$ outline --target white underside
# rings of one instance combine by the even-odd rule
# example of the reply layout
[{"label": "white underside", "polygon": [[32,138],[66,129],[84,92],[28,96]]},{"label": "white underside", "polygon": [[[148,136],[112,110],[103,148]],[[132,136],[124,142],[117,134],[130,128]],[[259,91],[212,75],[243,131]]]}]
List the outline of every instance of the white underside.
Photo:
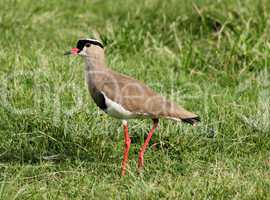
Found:
[{"label": "white underside", "polygon": [[[106,112],[109,115],[116,118],[123,119],[128,119],[140,117],[145,118],[152,118],[151,116],[147,114],[137,113],[133,113],[129,111],[124,108],[119,104],[115,102],[110,99],[102,92],[105,98],[105,102],[107,107]],[[176,121],[181,121],[181,119],[179,118],[170,117],[166,117],[164,118]]]},{"label": "white underside", "polygon": [[173,120],[179,122],[183,121],[179,118],[171,117],[165,117],[165,119]]},{"label": "white underside", "polygon": [[103,93],[102,94],[104,95],[105,99],[106,107],[107,105],[106,113],[111,116],[116,118],[123,119],[127,119],[134,118],[138,115],[135,113],[133,113],[129,111],[124,108],[119,104],[115,102],[110,99]]}]

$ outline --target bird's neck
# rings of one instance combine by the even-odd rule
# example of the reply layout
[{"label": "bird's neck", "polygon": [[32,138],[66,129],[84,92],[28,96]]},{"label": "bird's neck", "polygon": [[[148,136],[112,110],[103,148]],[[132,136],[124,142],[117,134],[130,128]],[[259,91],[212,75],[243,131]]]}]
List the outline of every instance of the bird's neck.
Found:
[{"label": "bird's neck", "polygon": [[95,88],[96,82],[98,77],[102,76],[107,70],[105,60],[104,58],[100,57],[100,54],[98,58],[98,56],[85,57],[85,69],[86,81],[88,85],[90,91],[92,94],[93,88]]},{"label": "bird's neck", "polygon": [[92,71],[98,71],[106,67],[105,59],[103,55],[92,55],[91,57],[89,56],[85,57],[85,67],[86,67],[85,69],[87,72]]}]

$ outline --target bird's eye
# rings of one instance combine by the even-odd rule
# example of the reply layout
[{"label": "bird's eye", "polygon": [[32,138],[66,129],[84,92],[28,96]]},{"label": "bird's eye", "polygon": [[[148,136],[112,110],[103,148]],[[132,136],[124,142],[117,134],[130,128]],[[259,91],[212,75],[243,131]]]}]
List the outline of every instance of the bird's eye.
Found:
[{"label": "bird's eye", "polygon": [[84,46],[89,47],[92,45],[90,43],[85,43],[87,44]]}]

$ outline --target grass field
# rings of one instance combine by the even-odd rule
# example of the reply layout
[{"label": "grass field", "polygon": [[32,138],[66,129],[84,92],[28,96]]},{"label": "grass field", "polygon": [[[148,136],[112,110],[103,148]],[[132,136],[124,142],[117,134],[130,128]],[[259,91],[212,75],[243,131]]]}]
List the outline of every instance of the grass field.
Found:
[{"label": "grass field", "polygon": [[[0,199],[136,199],[270,199],[270,5],[268,0],[230,0],[224,1],[197,0],[192,1],[176,0],[141,0],[135,1],[129,0],[107,1],[95,0],[63,1],[0,0],[0,136]],[[132,143],[129,166],[127,176],[120,177],[121,163],[123,147],[123,134],[121,122],[102,113],[93,103],[86,88],[84,78],[84,63],[80,58],[64,57],[63,53],[75,45],[78,38],[92,37],[98,31],[106,47],[107,63],[115,70],[134,77],[146,83],[156,91],[190,110],[199,114],[202,120],[199,126],[195,128],[185,124],[162,120],[158,130],[154,135],[145,156],[145,169],[141,175],[136,174],[136,163],[139,149],[151,126],[151,120],[129,120]]]}]

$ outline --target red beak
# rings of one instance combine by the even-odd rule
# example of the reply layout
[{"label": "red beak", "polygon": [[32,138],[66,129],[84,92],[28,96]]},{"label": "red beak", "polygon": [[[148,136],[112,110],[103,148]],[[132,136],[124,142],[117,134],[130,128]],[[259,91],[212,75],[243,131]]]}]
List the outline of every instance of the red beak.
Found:
[{"label": "red beak", "polygon": [[64,55],[72,55],[70,54],[74,55],[77,55],[80,50],[81,49],[76,48],[72,48],[71,50],[64,53]]}]

